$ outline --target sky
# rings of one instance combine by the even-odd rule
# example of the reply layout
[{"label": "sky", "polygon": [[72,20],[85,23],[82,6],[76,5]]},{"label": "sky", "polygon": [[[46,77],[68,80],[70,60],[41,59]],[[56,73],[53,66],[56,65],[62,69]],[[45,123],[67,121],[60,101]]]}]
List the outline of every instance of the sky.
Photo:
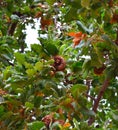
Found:
[{"label": "sky", "polygon": [[38,44],[39,42],[37,38],[38,38],[38,33],[39,25],[40,25],[39,21],[34,21],[36,22],[35,25],[36,29],[32,29],[31,26],[32,25],[28,25],[26,28],[26,34],[27,34],[26,38],[26,42],[29,49],[30,49],[30,45],[36,43]]}]

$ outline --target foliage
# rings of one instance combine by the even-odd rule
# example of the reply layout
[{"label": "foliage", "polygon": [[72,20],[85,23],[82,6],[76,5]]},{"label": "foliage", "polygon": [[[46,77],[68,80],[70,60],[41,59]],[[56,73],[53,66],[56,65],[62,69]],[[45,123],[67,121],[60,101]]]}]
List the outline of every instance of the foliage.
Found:
[{"label": "foliage", "polygon": [[[106,0],[102,1],[96,0],[25,0],[0,0],[0,76],[0,129],[7,130],[49,130],[92,130],[96,129],[101,130],[114,130],[118,128],[118,104],[118,46],[118,4],[117,0]],[[38,36],[39,44],[32,43],[31,49],[27,49],[26,38],[26,28],[28,24],[35,29],[35,23],[37,19],[39,23]]]}]

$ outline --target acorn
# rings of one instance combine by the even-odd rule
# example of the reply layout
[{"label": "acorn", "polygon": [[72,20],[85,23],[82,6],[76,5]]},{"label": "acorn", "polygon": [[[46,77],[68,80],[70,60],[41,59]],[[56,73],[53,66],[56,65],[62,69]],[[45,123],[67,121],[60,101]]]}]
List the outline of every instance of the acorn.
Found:
[{"label": "acorn", "polygon": [[53,66],[56,70],[57,71],[61,71],[65,70],[66,65],[66,61],[65,60],[62,56],[57,55],[55,56],[54,57],[54,62]]}]

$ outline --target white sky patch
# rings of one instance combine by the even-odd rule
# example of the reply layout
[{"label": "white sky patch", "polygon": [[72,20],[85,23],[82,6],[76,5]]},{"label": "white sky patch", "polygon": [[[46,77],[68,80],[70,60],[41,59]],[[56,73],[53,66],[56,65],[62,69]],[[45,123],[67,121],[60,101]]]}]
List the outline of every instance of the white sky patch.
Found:
[{"label": "white sky patch", "polygon": [[27,36],[26,37],[26,41],[28,48],[29,49],[30,49],[30,45],[35,43],[36,45],[36,43],[39,44],[40,43],[38,39],[37,40],[38,36],[38,31],[40,24],[40,23],[37,19],[35,22],[35,29],[32,29],[30,23],[26,28],[26,32]]}]

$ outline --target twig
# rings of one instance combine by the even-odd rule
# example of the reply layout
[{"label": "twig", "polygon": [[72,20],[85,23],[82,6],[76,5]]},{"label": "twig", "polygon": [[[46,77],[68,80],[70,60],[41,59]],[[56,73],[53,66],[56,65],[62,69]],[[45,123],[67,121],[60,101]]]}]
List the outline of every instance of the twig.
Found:
[{"label": "twig", "polygon": [[[97,109],[99,105],[99,103],[103,95],[109,84],[110,80],[108,79],[106,79],[103,84],[99,92],[97,97],[94,102],[92,110],[96,113],[97,113]],[[95,121],[95,117],[90,117],[88,121],[88,125],[93,125],[91,124]]]},{"label": "twig", "polygon": [[96,100],[93,96],[89,95],[86,93],[83,94],[87,97],[88,97],[94,101]]}]

